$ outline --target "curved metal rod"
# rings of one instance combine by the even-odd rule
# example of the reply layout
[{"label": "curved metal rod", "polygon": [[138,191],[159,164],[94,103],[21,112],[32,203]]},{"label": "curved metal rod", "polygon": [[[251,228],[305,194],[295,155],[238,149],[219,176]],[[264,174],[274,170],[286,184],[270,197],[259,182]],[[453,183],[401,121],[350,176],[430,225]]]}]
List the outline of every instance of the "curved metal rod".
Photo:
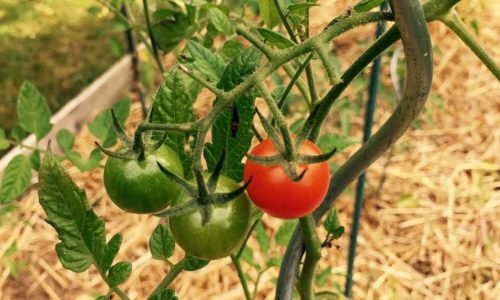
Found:
[{"label": "curved metal rod", "polygon": [[[314,217],[317,222],[331,207],[333,202],[346,187],[354,180],[371,164],[377,159],[395,142],[401,137],[416,117],[425,103],[431,87],[432,77],[432,47],[423,10],[418,0],[401,1],[397,0],[389,0],[404,47],[407,63],[407,79],[401,102],[387,121],[367,142],[363,147],[359,150],[345,163],[331,179],[329,191],[327,196],[320,206],[314,213]],[[304,250],[302,232],[296,230],[289,244],[281,266],[276,293],[276,299],[292,299],[292,293],[299,266]]]}]

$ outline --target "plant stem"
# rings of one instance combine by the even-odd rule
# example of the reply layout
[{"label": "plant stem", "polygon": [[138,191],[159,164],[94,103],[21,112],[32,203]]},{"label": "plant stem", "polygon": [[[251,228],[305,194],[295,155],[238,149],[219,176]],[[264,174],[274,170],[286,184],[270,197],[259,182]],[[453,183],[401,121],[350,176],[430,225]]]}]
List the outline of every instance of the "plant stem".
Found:
[{"label": "plant stem", "polygon": [[250,228],[245,239],[240,248],[236,254],[237,255],[234,255],[236,259],[238,259],[240,258],[245,246],[253,231],[258,224],[260,220],[260,216],[258,219],[254,221],[254,222]]},{"label": "plant stem", "polygon": [[9,139],[6,140],[12,145],[15,146],[17,146],[31,150],[37,151],[35,150],[37,150],[43,153],[46,151],[38,148],[26,145],[23,144],[19,142]]},{"label": "plant stem", "polygon": [[245,297],[246,300],[250,300],[252,299],[250,294],[246,280],[245,275],[242,270],[241,265],[239,260],[240,259],[231,254],[231,259],[233,264],[235,267],[239,277],[244,293]]},{"label": "plant stem", "polygon": [[158,50],[154,37],[150,20],[148,3],[147,0],[143,0],[143,5],[145,20],[149,37],[151,41],[151,45],[153,53],[154,58],[159,69],[161,74],[163,75],[164,71],[164,69]]},{"label": "plant stem", "polygon": [[[350,241],[349,245],[347,271],[344,294],[346,297],[350,298],[352,293],[352,281],[354,269],[354,262],[356,253],[357,239],[359,230],[360,222],[364,199],[364,188],[366,177],[366,173],[364,172],[359,176],[356,188],[356,197],[354,207],[354,212],[350,236]],[[365,144],[371,135],[373,121],[373,117],[376,105],[380,72],[381,68],[381,56],[378,56],[373,63],[368,90],[368,102],[366,108],[364,129],[363,142]],[[379,38],[385,30],[385,22],[379,22],[376,29],[375,38]],[[380,7],[382,11],[388,8],[387,2],[384,2]]]},{"label": "plant stem", "polygon": [[493,60],[481,46],[470,32],[468,31],[466,26],[458,15],[455,10],[451,10],[449,13],[441,17],[440,20],[442,22],[454,32],[474,53],[493,74],[497,80],[500,80],[500,69]]},{"label": "plant stem", "polygon": [[[296,86],[303,97],[309,108],[311,108],[311,101],[304,82],[299,77],[296,82]],[[285,64],[282,66],[284,70],[290,78],[293,78],[297,72],[293,67],[288,64]]]},{"label": "plant stem", "polygon": [[298,288],[302,300],[309,300],[314,299],[313,285],[314,281],[316,267],[321,257],[321,243],[317,235],[315,228],[315,222],[312,213],[300,219],[300,225],[303,234],[306,253],[306,257],[304,263],[298,282]]},{"label": "plant stem", "polygon": [[166,289],[173,281],[184,269],[184,259],[183,259],[176,264],[172,266],[168,273],[160,283],[151,294],[148,298],[156,294],[157,293],[162,291]]}]

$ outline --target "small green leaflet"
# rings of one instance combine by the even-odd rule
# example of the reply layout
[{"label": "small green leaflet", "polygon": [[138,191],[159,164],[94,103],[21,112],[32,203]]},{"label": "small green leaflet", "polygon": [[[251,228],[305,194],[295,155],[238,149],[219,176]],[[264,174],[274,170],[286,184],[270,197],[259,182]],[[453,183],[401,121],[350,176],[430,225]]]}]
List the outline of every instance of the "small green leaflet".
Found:
[{"label": "small green leaflet", "polygon": [[381,5],[385,0],[363,0],[353,6],[354,11],[359,13],[360,12],[366,12],[372,9]]},{"label": "small green leaflet", "polygon": [[160,260],[165,260],[172,256],[174,252],[175,248],[175,243],[166,225],[159,224],[154,231],[150,238],[149,243],[149,247],[153,258]]},{"label": "small green leaflet", "polygon": [[70,150],[66,151],[65,155],[67,159],[73,163],[80,171],[80,172],[84,172],[92,170],[100,166],[100,161],[101,161],[103,157],[99,150],[98,149],[94,149],[90,154],[87,160],[86,160],[82,158],[80,153],[76,151],[72,150]]},{"label": "small green leaflet", "polygon": [[19,121],[19,125],[25,130],[30,133],[34,133],[39,141],[48,134],[52,128],[52,124],[50,123],[51,113],[45,98],[41,95],[37,89],[32,83],[25,81],[22,85],[19,93],[17,107]]},{"label": "small green leaflet", "polygon": [[[225,160],[222,173],[227,176],[238,182],[242,181],[243,173],[243,166],[241,162],[244,155],[249,149],[253,135],[252,128],[253,117],[255,112],[254,107],[255,94],[251,91],[242,96],[220,114],[214,123],[212,130],[212,143],[206,145],[204,155],[208,165],[208,169],[212,171],[225,149]],[[227,66],[217,87],[226,91],[230,90],[243,81],[244,79],[255,71],[259,63],[260,53],[256,48],[252,47],[247,49],[240,55],[234,58]],[[237,123],[237,130],[235,130],[234,123]]]},{"label": "small green leaflet", "polygon": [[190,38],[197,28],[196,19],[196,8],[186,4],[187,13],[185,14],[179,12],[167,17],[167,18],[156,19],[153,25],[153,35],[158,46],[164,51],[168,52],[177,46],[179,42],[186,38]]},{"label": "small green leaflet", "polygon": [[194,271],[202,268],[206,266],[211,261],[201,260],[188,255],[185,256],[183,264],[184,270],[189,271]]},{"label": "small green leaflet", "polygon": [[266,28],[259,28],[257,29],[261,36],[265,39],[270,43],[277,46],[277,47],[282,49],[294,46],[295,44],[283,35],[279,33],[273,31]]},{"label": "small green leaflet", "polygon": [[319,6],[319,4],[318,3],[308,2],[304,2],[302,3],[298,3],[290,4],[288,7],[289,12],[295,12],[302,13],[308,8],[314,7],[315,6]]},{"label": "small green leaflet", "polygon": [[31,163],[30,158],[24,155],[17,155],[9,162],[4,172],[0,188],[0,204],[8,203],[14,200],[25,192],[28,188],[30,183],[32,171],[31,170],[32,166]]},{"label": "small green leaflet", "polygon": [[227,16],[219,9],[215,7],[208,9],[208,14],[210,21],[215,28],[220,32],[224,34],[229,35],[233,33],[234,31],[234,26]]},{"label": "small green leaflet", "polygon": [[1,129],[0,127],[0,150],[4,150],[8,148],[10,146],[10,142],[6,139],[6,134],[2,127]]},{"label": "small green leaflet", "polygon": [[285,246],[287,245],[298,223],[298,221],[296,220],[287,220],[282,223],[282,224],[278,229],[278,230],[275,235],[275,240],[278,245]]},{"label": "small green leaflet", "polygon": [[39,200],[47,216],[46,221],[57,231],[60,241],[56,246],[56,254],[64,267],[75,272],[82,272],[86,270],[93,264],[104,274],[109,270],[108,277],[108,284],[114,286],[124,281],[130,272],[131,263],[125,262],[119,263],[110,268],[112,262],[121,243],[121,236],[114,236],[106,245],[105,234],[105,225],[103,220],[97,217],[90,207],[84,191],[79,189],[58,163],[49,148],[43,159],[39,174]]},{"label": "small green leaflet", "polygon": [[56,136],[56,140],[58,144],[65,152],[70,150],[73,148],[75,141],[75,137],[68,129],[64,128],[58,132]]},{"label": "small green leaflet", "polygon": [[11,132],[11,136],[18,142],[20,142],[30,134],[24,130],[19,124],[17,124],[12,128]]},{"label": "small green leaflet", "polygon": [[[117,140],[113,125],[112,117],[111,113],[111,109],[106,109],[94,118],[94,120],[88,124],[88,128],[94,136],[100,139],[103,147],[108,148],[116,144]],[[121,124],[124,124],[130,112],[131,101],[128,97],[119,101],[112,106],[118,119]]]},{"label": "small green leaflet", "polygon": [[[195,99],[189,92],[189,86],[186,82],[185,76],[176,70],[174,70],[166,74],[164,82],[160,87],[154,97],[150,120],[153,123],[167,123],[176,124],[190,122],[194,121],[194,115],[193,106]],[[191,158],[185,153],[186,135],[182,133],[169,131],[165,143],[178,154],[183,164],[185,175],[189,174],[191,167]],[[159,138],[162,134],[156,134],[152,137]]]},{"label": "small green leaflet", "polygon": [[156,293],[149,298],[148,300],[178,300],[178,297],[175,296],[175,291],[171,289],[167,289]]},{"label": "small green leaflet", "polygon": [[37,148],[37,150],[34,150],[29,157],[30,158],[30,162],[33,170],[38,171],[40,166],[41,156],[40,152]]},{"label": "small green leaflet", "polygon": [[195,68],[208,78],[209,81],[214,82],[218,82],[222,75],[224,71],[225,65],[223,59],[217,54],[213,53],[198,42],[191,40],[189,40],[187,44],[187,48],[191,54],[191,55],[194,60],[192,64]]},{"label": "small green leaflet", "polygon": [[326,230],[333,236],[333,239],[337,239],[341,237],[344,232],[344,226],[339,226],[339,221],[338,212],[337,208],[333,208],[330,212],[325,221],[323,225]]},{"label": "small green leaflet", "polygon": [[238,55],[243,52],[244,48],[244,46],[239,42],[236,39],[226,40],[222,48],[219,49],[219,54],[224,57],[225,60],[230,60]]},{"label": "small green leaflet", "polygon": [[277,10],[274,4],[273,0],[259,0],[258,3],[259,1],[260,14],[265,23],[268,28],[272,28],[279,24],[281,21]]},{"label": "small green leaflet", "polygon": [[256,238],[258,242],[260,250],[264,253],[265,253],[269,250],[270,246],[270,241],[266,231],[261,221],[255,226]]}]

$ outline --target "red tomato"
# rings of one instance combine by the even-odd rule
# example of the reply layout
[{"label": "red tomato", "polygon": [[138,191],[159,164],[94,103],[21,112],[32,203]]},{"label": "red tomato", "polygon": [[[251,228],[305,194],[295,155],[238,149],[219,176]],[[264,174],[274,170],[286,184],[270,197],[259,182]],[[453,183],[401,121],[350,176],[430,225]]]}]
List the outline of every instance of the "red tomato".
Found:
[{"label": "red tomato", "polygon": [[[287,175],[281,166],[263,165],[259,164],[247,159],[244,170],[244,180],[247,181],[252,177],[252,181],[246,190],[248,194],[257,207],[274,217],[285,219],[300,218],[310,213],[319,206],[328,191],[330,176],[328,162],[323,162],[319,163],[299,165],[297,169],[298,175],[306,168],[305,176],[299,182],[293,182]],[[277,154],[276,148],[270,139],[266,139],[255,147],[250,154],[257,156],[272,156]],[[321,150],[312,142],[306,141],[300,150],[300,153],[311,155],[316,155],[321,154]]]}]

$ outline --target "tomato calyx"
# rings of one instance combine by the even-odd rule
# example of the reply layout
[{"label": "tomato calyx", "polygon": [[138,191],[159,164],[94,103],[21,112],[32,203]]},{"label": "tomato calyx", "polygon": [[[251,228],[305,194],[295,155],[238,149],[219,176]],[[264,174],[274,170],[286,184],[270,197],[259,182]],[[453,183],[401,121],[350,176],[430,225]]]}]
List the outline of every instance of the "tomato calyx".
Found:
[{"label": "tomato calyx", "polygon": [[323,162],[328,160],[337,152],[335,147],[329,152],[316,155],[312,155],[301,153],[300,150],[305,142],[313,127],[314,123],[314,115],[318,113],[318,105],[313,110],[310,117],[304,125],[297,137],[281,129],[281,134],[283,141],[271,122],[264,117],[260,111],[256,108],[256,112],[269,138],[274,145],[278,154],[270,156],[259,156],[246,153],[248,159],[255,163],[268,166],[281,166],[287,175],[292,181],[297,182],[301,180],[307,171],[307,167],[300,167],[298,166]]},{"label": "tomato calyx", "polygon": [[237,189],[232,191],[223,193],[215,192],[218,181],[220,176],[224,161],[225,154],[223,150],[221,158],[217,163],[212,173],[208,179],[207,183],[205,183],[204,176],[196,176],[197,185],[195,186],[191,183],[173,173],[158,162],[158,166],[165,176],[178,184],[184,192],[188,194],[192,199],[184,203],[154,214],[159,217],[169,217],[183,215],[198,210],[202,213],[202,224],[206,224],[210,221],[211,213],[211,209],[213,205],[221,205],[229,202],[237,198],[242,194],[243,194],[253,179],[251,177],[244,185]]}]

